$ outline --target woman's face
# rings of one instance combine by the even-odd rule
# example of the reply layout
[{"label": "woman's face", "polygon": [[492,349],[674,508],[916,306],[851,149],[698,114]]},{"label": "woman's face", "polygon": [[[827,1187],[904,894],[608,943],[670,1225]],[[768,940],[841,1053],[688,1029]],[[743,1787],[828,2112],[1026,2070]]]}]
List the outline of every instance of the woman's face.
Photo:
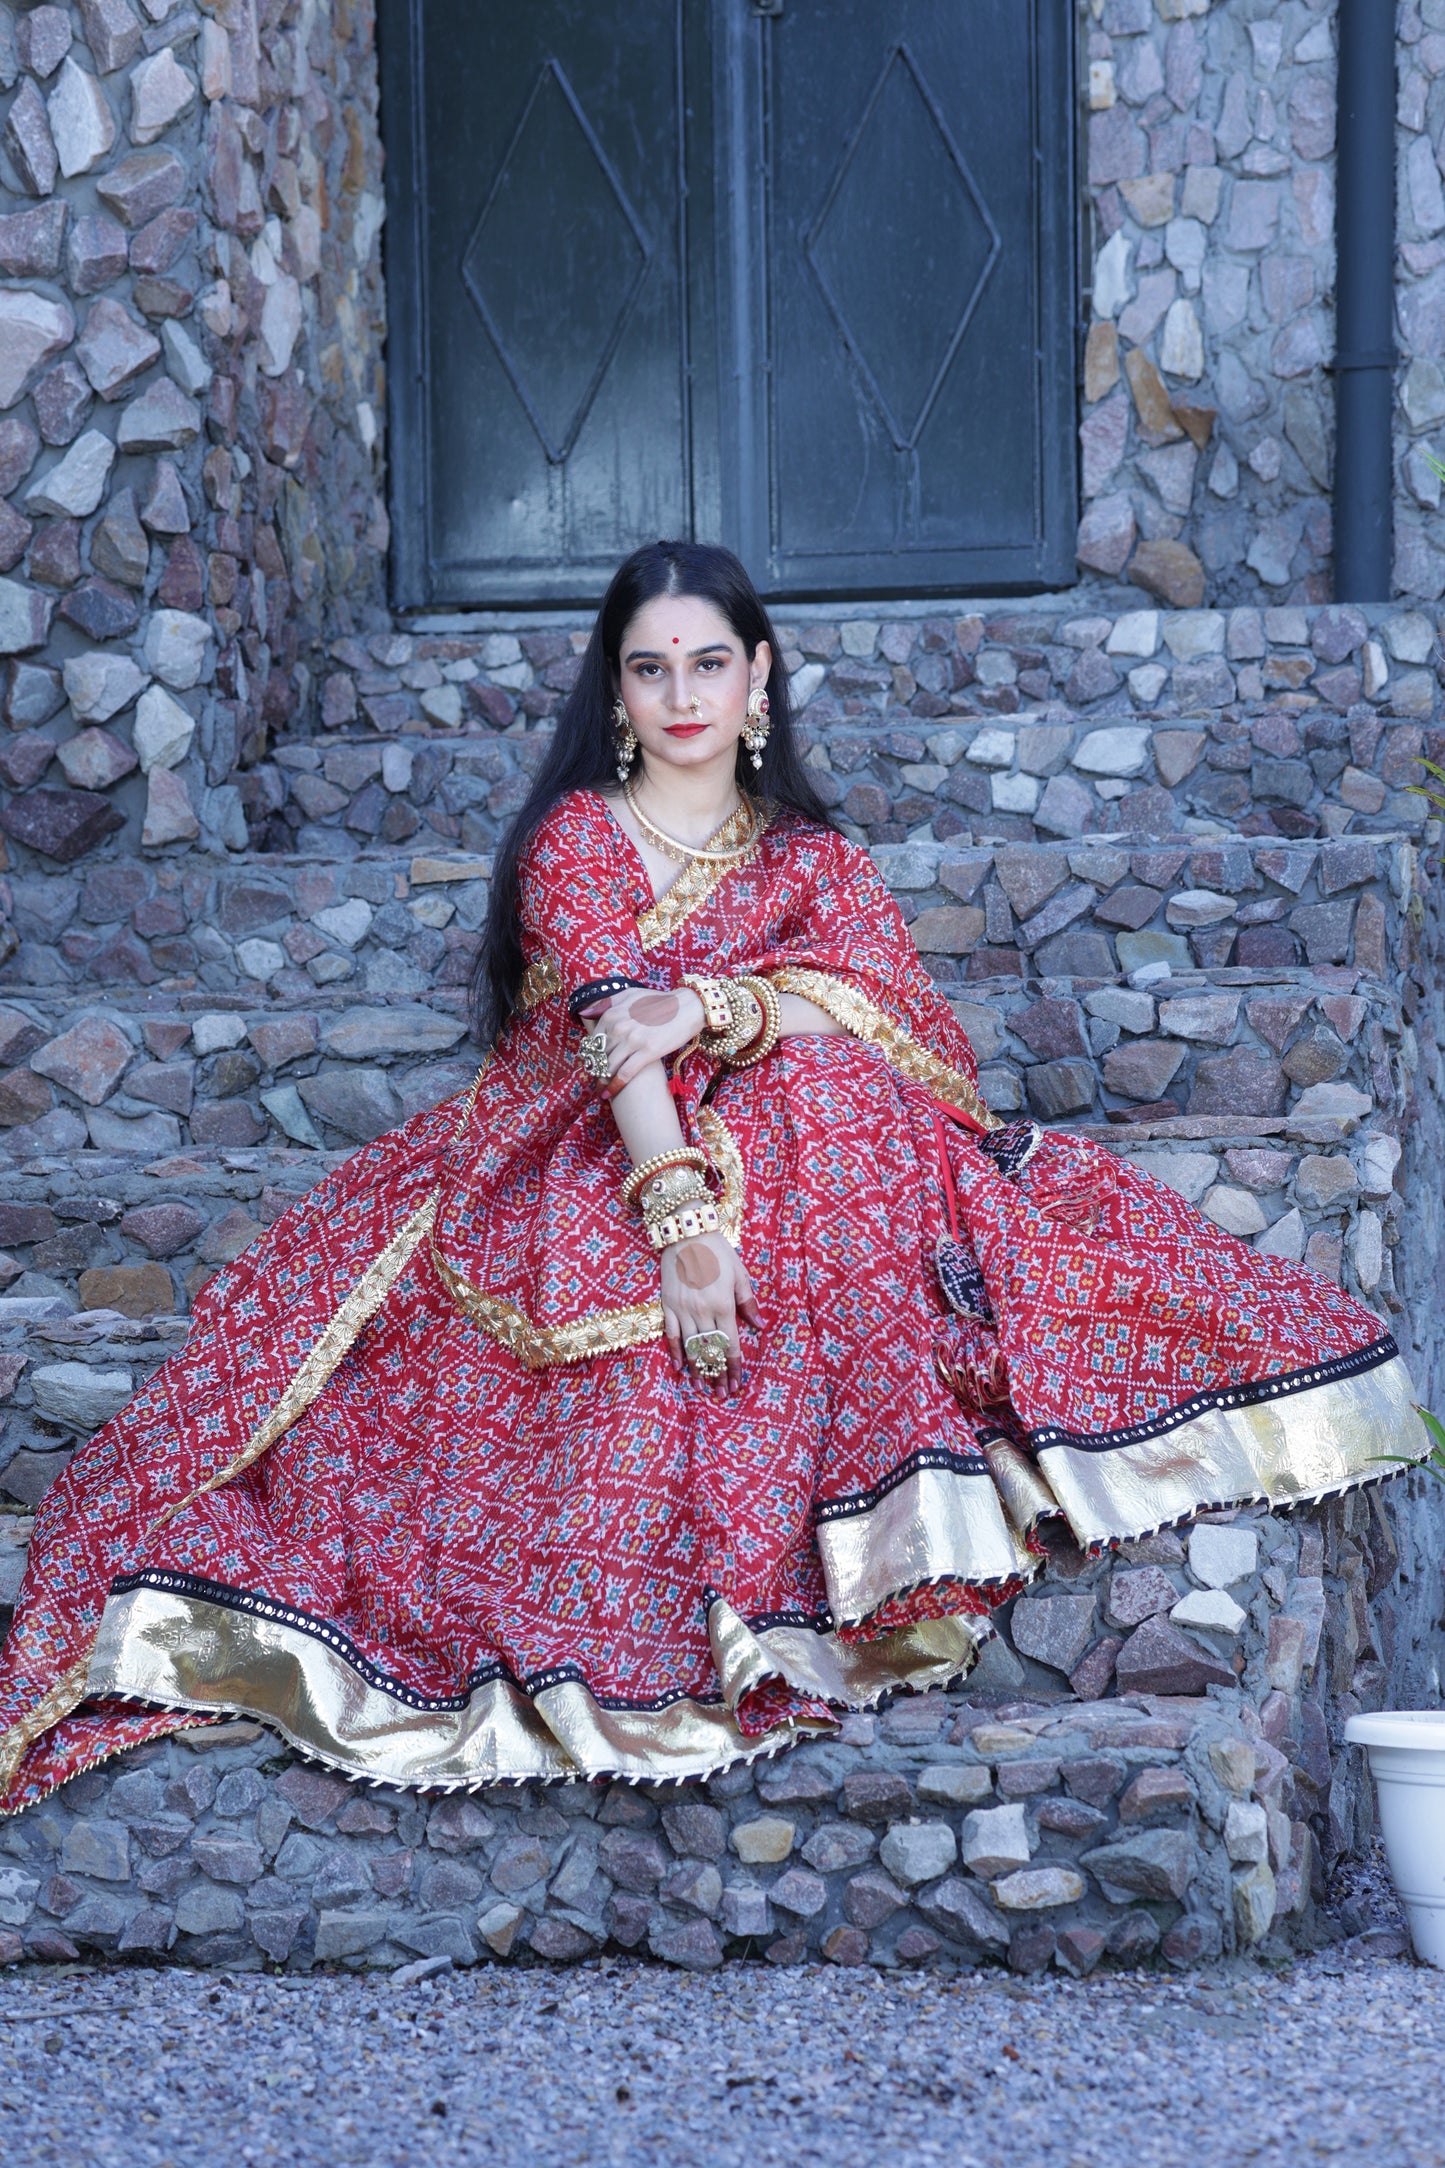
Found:
[{"label": "woman's face", "polygon": [[699,767],[724,755],[730,762],[745,723],[749,693],[766,684],[772,661],[769,645],[761,641],[752,657],[716,606],[695,596],[660,597],[642,608],[627,627],[620,646],[618,687],[646,756],[674,766]]}]

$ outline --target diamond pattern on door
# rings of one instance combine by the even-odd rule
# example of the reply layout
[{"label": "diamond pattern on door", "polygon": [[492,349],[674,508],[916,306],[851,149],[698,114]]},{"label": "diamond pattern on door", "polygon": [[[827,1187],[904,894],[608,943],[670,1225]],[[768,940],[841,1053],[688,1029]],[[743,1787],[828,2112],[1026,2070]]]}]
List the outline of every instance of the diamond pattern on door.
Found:
[{"label": "diamond pattern on door", "polygon": [[[653,254],[649,238],[558,60],[550,57],[540,69],[462,259],[463,281],[548,459],[556,466],[567,460],[604,379]],[[595,332],[599,321],[609,326],[600,342]],[[593,306],[577,305],[584,293]]]},{"label": "diamond pattern on door", "polygon": [[1002,248],[999,231],[954,137],[906,42],[891,50],[829,189],[824,206],[804,244],[804,254],[900,453],[914,449]]}]

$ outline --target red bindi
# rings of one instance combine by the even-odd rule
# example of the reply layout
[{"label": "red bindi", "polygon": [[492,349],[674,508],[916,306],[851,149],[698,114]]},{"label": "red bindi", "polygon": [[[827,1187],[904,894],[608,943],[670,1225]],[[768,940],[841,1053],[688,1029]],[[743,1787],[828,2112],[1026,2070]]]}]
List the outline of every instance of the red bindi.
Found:
[{"label": "red bindi", "polygon": [[673,638],[672,645],[680,644],[680,636],[674,636]]}]

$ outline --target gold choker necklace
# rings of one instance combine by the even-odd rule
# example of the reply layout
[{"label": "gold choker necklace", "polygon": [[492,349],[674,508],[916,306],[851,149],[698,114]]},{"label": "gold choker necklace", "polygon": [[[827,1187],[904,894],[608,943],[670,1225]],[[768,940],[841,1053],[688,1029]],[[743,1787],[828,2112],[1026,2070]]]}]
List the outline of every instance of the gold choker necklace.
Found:
[{"label": "gold choker necklace", "polygon": [[[629,779],[623,782],[622,791],[626,804],[650,841],[665,855],[677,862],[685,863],[689,861],[729,862],[745,854],[755,841],[758,826],[756,811],[746,795],[714,832],[707,846],[694,846],[669,835],[656,826],[637,804]],[[720,848],[711,847],[744,809],[748,812],[750,825],[747,835],[738,843]]]}]

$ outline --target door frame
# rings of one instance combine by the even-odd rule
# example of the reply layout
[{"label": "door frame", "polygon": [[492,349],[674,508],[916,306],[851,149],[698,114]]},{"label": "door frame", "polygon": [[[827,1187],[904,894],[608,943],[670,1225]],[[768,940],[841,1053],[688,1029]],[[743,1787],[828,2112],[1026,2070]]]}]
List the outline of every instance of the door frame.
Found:
[{"label": "door frame", "polygon": [[[1052,215],[1041,186],[1035,188],[1032,366],[1035,372],[1034,534],[1031,543],[978,550],[961,576],[956,549],[935,567],[921,550],[898,558],[898,575],[843,588],[826,574],[837,562],[781,564],[774,546],[776,504],[770,274],[774,36],[786,33],[786,15],[751,0],[675,0],[683,30],[679,44],[680,180],[686,261],[682,356],[689,454],[684,490],[697,535],[727,537],[771,599],[846,602],[980,593],[1021,594],[1075,585],[1078,502],[1077,375],[1079,320],[1077,37],[1073,0],[1005,0],[1031,13],[1033,142],[1047,118],[1066,133],[1054,148],[1071,195]],[[386,278],[387,480],[391,535],[389,594],[398,612],[456,614],[593,606],[596,596],[577,592],[575,580],[527,571],[488,577],[486,600],[438,594],[427,506],[432,422],[426,251],[428,185],[422,126],[425,83],[421,0],[378,0],[377,36],[386,178],[385,256],[411,260],[412,276]],[[707,79],[716,152],[711,173],[698,171],[697,138],[685,129],[685,83]],[[753,368],[731,368],[732,354],[756,356]],[[1048,368],[1046,359],[1064,353],[1069,366]]]}]

